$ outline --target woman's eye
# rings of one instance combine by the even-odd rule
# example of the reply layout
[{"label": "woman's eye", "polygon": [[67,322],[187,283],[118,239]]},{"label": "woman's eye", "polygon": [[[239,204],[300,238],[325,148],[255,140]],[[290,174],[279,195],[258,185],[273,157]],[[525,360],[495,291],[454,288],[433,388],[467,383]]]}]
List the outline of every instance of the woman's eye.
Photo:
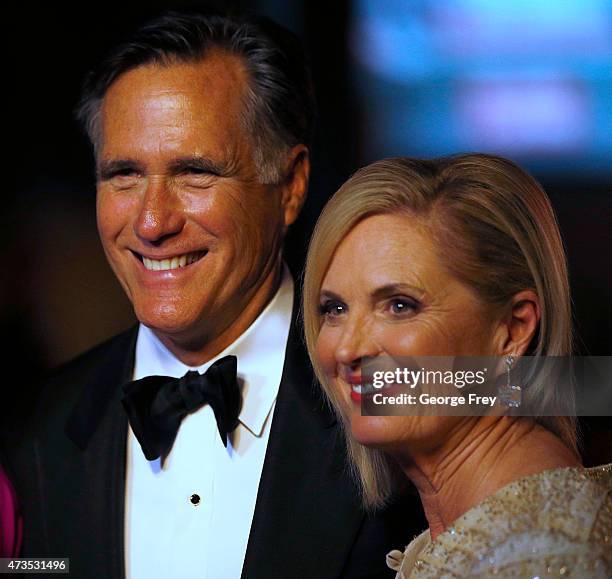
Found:
[{"label": "woman's eye", "polygon": [[404,297],[400,297],[396,298],[392,298],[389,302],[389,308],[392,313],[396,315],[400,315],[412,313],[418,308],[418,302],[412,299]]},{"label": "woman's eye", "polygon": [[320,315],[324,316],[328,318],[335,318],[342,315],[346,312],[346,305],[341,302],[335,301],[330,300],[322,303],[319,307]]}]

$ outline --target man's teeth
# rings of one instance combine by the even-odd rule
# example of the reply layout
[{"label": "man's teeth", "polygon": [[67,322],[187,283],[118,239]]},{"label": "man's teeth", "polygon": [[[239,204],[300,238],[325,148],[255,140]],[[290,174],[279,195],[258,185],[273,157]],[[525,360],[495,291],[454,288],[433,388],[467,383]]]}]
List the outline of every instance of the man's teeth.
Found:
[{"label": "man's teeth", "polygon": [[143,263],[146,269],[156,271],[162,271],[175,269],[184,267],[200,259],[204,254],[204,252],[195,252],[173,257],[170,259],[157,260],[148,258],[143,256]]}]

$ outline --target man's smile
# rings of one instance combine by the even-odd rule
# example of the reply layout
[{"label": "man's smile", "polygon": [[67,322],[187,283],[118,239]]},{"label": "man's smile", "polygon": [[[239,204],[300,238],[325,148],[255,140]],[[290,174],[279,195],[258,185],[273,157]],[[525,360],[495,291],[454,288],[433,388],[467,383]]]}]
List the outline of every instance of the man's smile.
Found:
[{"label": "man's smile", "polygon": [[205,251],[197,251],[163,259],[153,259],[142,256],[142,261],[146,269],[155,271],[176,269],[184,267],[201,259],[207,252]]},{"label": "man's smile", "polygon": [[133,253],[143,265],[146,270],[153,271],[167,271],[186,267],[198,261],[209,252],[206,250],[197,251],[160,258],[154,258],[145,256],[136,252]]}]

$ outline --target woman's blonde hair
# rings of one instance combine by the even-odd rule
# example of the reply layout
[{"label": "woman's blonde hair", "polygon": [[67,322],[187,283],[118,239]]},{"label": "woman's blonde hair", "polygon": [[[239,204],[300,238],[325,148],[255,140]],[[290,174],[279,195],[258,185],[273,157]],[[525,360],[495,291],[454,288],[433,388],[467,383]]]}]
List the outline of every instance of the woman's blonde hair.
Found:
[{"label": "woman's blonde hair", "polygon": [[[481,154],[465,154],[430,160],[391,158],[373,163],[359,170],[338,190],[325,207],[317,223],[310,243],[304,279],[303,308],[306,343],[317,375],[344,427],[351,463],[361,487],[366,508],[374,508],[383,504],[392,496],[400,482],[394,462],[381,451],[361,446],[352,439],[341,400],[328,384],[316,358],[315,347],[321,325],[319,309],[320,289],[336,248],[357,223],[371,215],[404,212],[427,220],[432,236],[440,250],[440,258],[452,275],[476,292],[485,303],[501,307],[508,305],[515,294],[526,289],[532,289],[539,297],[541,317],[538,329],[526,353],[535,356],[567,356],[572,351],[572,327],[569,283],[565,253],[554,211],[544,190],[533,178],[511,161],[496,156]],[[575,420],[567,416],[542,416],[537,421],[559,436],[567,446],[577,451]],[[533,385],[525,395],[549,408],[563,407],[555,388]]]}]

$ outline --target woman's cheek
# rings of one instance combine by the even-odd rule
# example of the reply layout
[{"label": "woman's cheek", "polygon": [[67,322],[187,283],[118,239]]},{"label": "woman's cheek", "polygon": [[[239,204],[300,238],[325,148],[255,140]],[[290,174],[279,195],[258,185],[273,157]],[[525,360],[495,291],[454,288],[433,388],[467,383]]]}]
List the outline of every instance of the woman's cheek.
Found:
[{"label": "woman's cheek", "polygon": [[418,343],[412,330],[404,324],[378,324],[376,328],[373,328],[373,337],[379,347],[380,351],[391,356],[410,356],[416,354],[415,347]]},{"label": "woman's cheek", "polygon": [[318,361],[326,375],[330,378],[334,377],[336,372],[335,353],[335,341],[332,334],[327,326],[323,325],[319,334],[316,345],[316,350]]}]

